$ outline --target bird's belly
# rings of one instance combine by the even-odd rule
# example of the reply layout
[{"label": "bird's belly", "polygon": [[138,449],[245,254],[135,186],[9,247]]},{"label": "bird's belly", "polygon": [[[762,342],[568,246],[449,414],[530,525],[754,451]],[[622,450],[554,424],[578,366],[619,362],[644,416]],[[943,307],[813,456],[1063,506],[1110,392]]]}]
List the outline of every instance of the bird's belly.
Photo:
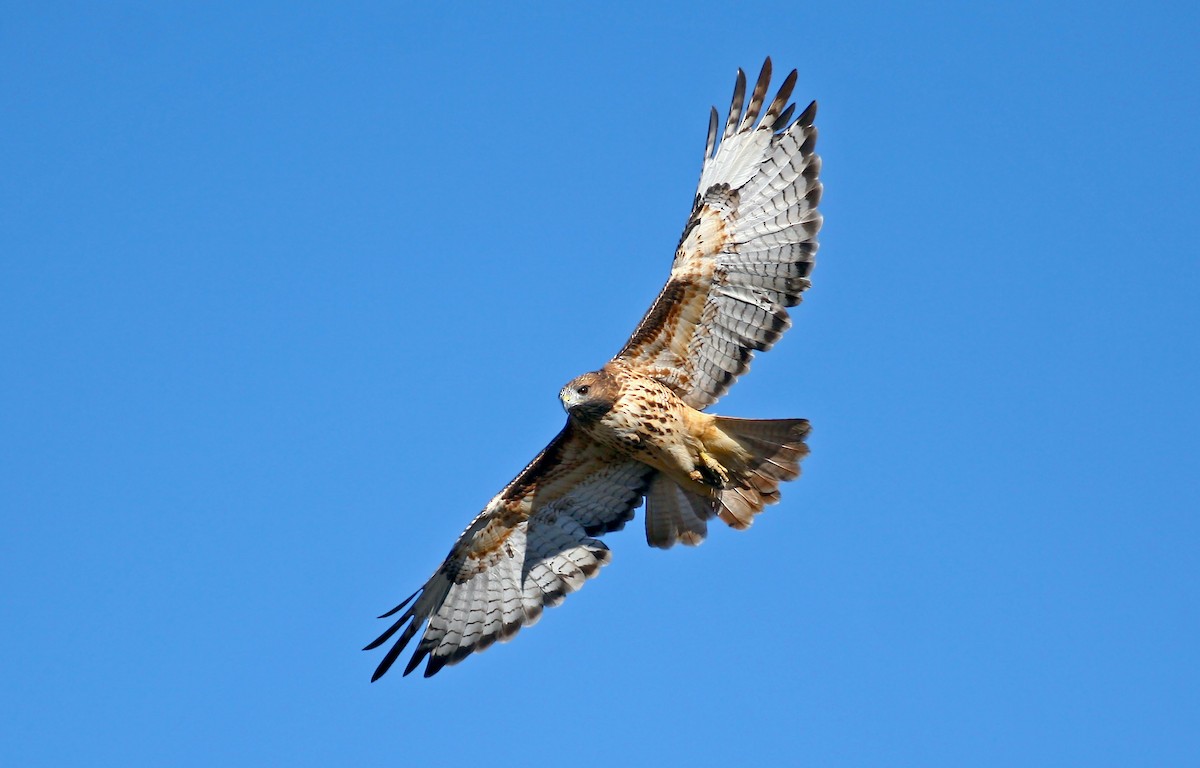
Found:
[{"label": "bird's belly", "polygon": [[652,453],[663,443],[670,442],[680,430],[681,424],[675,424],[668,414],[658,415],[635,414],[623,409],[614,409],[593,427],[592,432],[596,439],[614,448],[634,455]]},{"label": "bird's belly", "polygon": [[675,476],[686,476],[694,467],[699,445],[691,433],[685,412],[688,408],[669,391],[657,392],[653,385],[635,386],[621,397],[613,408],[590,428],[593,439],[647,464]]}]

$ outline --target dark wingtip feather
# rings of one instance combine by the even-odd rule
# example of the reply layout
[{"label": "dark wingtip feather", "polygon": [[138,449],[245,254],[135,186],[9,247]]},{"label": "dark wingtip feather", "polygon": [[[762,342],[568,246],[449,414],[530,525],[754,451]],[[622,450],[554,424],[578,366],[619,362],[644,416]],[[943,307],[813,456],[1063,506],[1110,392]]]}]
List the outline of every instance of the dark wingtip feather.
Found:
[{"label": "dark wingtip feather", "polygon": [[817,130],[814,126],[810,126],[806,133],[805,138],[801,144],[799,150],[802,155],[811,155],[815,150],[815,146],[817,139]]},{"label": "dark wingtip feather", "polygon": [[764,116],[760,128],[775,130],[780,123],[780,115],[790,98],[798,76],[797,70],[793,69],[784,80],[777,92],[775,97]]},{"label": "dark wingtip feather", "polygon": [[810,127],[814,122],[817,111],[817,102],[814,100],[809,104],[797,119],[796,122],[803,127]]},{"label": "dark wingtip feather", "polygon": [[787,126],[795,110],[796,106],[794,103],[788,106],[779,116],[770,127],[772,131],[778,131]]},{"label": "dark wingtip feather", "polygon": [[728,139],[734,132],[741,120],[746,84],[746,78],[743,70],[738,68],[734,91],[722,139]]},{"label": "dark wingtip feather", "polygon": [[392,628],[362,648],[363,651],[370,651],[380,646],[387,638],[390,634],[394,632],[394,628]]},{"label": "dark wingtip feather", "polygon": [[429,653],[429,649],[419,645],[406,665],[402,676],[408,676],[418,666],[425,656]]},{"label": "dark wingtip feather", "polygon": [[394,608],[377,617],[381,619],[389,617],[393,615],[407,605],[423,591],[423,586],[407,598]]},{"label": "dark wingtip feather", "polygon": [[422,676],[426,678],[432,677],[445,666],[449,659],[446,657],[440,657],[435,655],[431,655]]},{"label": "dark wingtip feather", "polygon": [[710,108],[710,116],[705,155],[705,162],[714,155],[715,151],[718,127],[719,123],[719,114],[715,106]]},{"label": "dark wingtip feather", "polygon": [[406,614],[393,624],[372,642],[363,648],[364,651],[372,650],[378,647],[384,643],[412,618],[411,614]]},{"label": "dark wingtip feather", "polygon": [[769,56],[765,61],[751,96],[750,101],[738,130],[743,130],[753,125],[758,116],[770,83],[772,65]]},{"label": "dark wingtip feather", "polygon": [[377,667],[370,682],[374,682],[384,675],[392,666],[402,651],[405,644],[404,642],[397,642],[386,654]]},{"label": "dark wingtip feather", "polygon": [[[372,679],[372,683],[386,673],[411,641],[424,621],[414,616],[411,610],[405,614],[374,641],[362,650],[372,650],[380,646],[395,634],[403,626],[404,631],[388,651],[377,667]],[[417,651],[414,655],[420,654],[422,649],[419,645]]]}]

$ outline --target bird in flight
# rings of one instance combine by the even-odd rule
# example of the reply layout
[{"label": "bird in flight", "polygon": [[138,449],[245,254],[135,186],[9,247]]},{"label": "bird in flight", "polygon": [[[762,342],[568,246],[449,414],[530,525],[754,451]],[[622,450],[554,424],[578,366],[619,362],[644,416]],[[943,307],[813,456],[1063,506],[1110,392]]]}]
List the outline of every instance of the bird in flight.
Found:
[{"label": "bird in flight", "polygon": [[645,532],[650,546],[697,545],[707,536],[707,522],[716,516],[734,529],[746,529],[764,506],[779,501],[779,483],[798,477],[810,425],[803,419],[750,420],[705,413],[747,368],[754,352],[769,349],[791,323],[786,309],[799,303],[814,263],[822,217],[817,209],[821,194],[814,101],[792,120],[796,105],[789,103],[798,73],[793,69],[763,112],[772,70],[768,57],[746,103],[746,77],[739,68],[731,105],[723,126],[712,108],[699,186],[665,286],[619,353],[601,368],[572,379],[559,394],[568,419],[560,433],[470,523],[431,578],[409,598],[379,618],[400,617],[364,650],[376,649],[396,637],[375,671],[372,682],[385,674],[424,625],[424,631],[403,673],[407,676],[426,658],[426,678],[538,621],[545,606],[555,606],[607,564],[612,554],[597,537],[622,528],[645,498]]}]

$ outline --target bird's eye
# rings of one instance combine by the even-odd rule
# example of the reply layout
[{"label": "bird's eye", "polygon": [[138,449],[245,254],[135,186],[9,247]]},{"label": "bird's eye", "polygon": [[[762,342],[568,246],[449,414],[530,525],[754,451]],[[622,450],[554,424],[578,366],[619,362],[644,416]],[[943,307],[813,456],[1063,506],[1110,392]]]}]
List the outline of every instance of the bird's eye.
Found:
[{"label": "bird's eye", "polygon": [[577,388],[577,392],[581,395],[587,395],[590,389],[588,385],[582,385]]}]

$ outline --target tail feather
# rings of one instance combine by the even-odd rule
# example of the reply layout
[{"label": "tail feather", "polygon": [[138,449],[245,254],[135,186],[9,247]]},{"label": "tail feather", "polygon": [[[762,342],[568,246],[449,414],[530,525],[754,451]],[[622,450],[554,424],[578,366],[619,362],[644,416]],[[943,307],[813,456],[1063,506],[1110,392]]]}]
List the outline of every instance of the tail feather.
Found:
[{"label": "tail feather", "polygon": [[[780,500],[779,484],[800,476],[799,462],[809,453],[804,441],[809,432],[809,423],[804,419],[760,420],[739,419],[717,416],[715,427],[736,444],[736,448],[726,442],[728,452],[718,457],[727,471],[728,481],[720,488],[704,489],[700,486],[685,488],[664,474],[656,474],[646,494],[646,538],[651,546],[666,549],[678,543],[695,547],[707,537],[707,521],[717,516],[736,530],[747,528],[763,508]],[[696,492],[696,488],[710,491],[702,495]]]},{"label": "tail feather", "polygon": [[690,546],[696,546],[704,540],[707,534],[707,521],[716,515],[712,499],[699,496],[686,491],[665,475],[657,474],[650,484],[646,498],[646,539],[650,546],[666,549],[678,542]]},{"label": "tail feather", "polygon": [[729,483],[720,493],[717,503],[717,515],[734,529],[744,529],[751,525],[754,517],[767,505],[777,503],[780,498],[778,487],[781,482],[795,479],[800,473],[799,463],[809,452],[804,441],[810,430],[809,423],[803,419],[757,420],[717,417],[717,428],[737,443],[749,456],[732,469]]}]

